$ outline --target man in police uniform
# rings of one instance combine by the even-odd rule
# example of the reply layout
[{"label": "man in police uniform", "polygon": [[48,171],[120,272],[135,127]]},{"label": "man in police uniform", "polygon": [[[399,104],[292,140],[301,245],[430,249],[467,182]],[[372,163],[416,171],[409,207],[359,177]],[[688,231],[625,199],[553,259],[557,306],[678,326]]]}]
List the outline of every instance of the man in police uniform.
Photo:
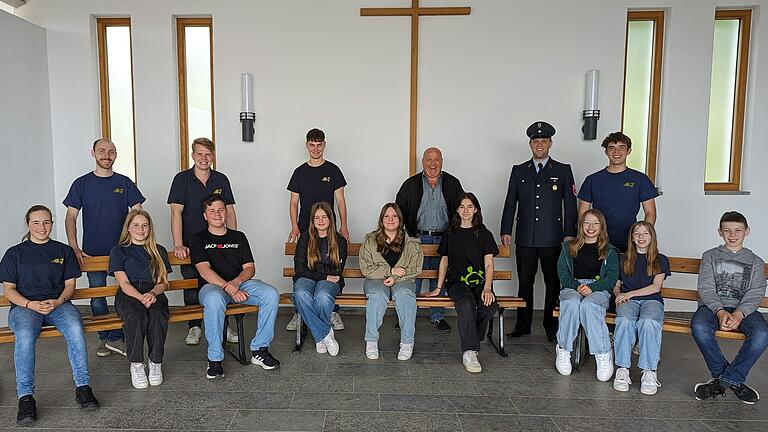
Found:
[{"label": "man in police uniform", "polygon": [[554,342],[559,320],[551,315],[557,303],[560,286],[557,271],[557,263],[562,240],[576,236],[577,212],[574,179],[570,165],[555,161],[548,156],[556,129],[546,122],[540,121],[532,124],[527,130],[533,159],[512,167],[501,223],[501,242],[506,246],[511,245],[513,225],[516,219],[515,252],[519,286],[518,294],[526,303],[525,308],[518,308],[516,327],[508,336],[517,337],[530,334],[533,309],[533,286],[540,261],[546,289],[543,324],[549,341]]}]

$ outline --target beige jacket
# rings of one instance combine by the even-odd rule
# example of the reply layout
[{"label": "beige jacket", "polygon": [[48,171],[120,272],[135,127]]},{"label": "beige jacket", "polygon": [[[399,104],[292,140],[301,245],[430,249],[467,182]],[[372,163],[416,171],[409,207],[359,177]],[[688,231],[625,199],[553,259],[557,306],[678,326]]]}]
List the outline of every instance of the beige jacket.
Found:
[{"label": "beige jacket", "polygon": [[367,234],[361,246],[359,253],[359,260],[361,271],[366,278],[373,279],[383,279],[392,276],[396,282],[415,279],[417,275],[421,273],[423,262],[423,252],[422,252],[419,239],[410,237],[406,233],[404,247],[400,258],[396,264],[396,267],[403,267],[406,271],[406,275],[400,278],[391,274],[391,267],[384,258],[377,250],[377,246],[375,238],[375,232]]}]

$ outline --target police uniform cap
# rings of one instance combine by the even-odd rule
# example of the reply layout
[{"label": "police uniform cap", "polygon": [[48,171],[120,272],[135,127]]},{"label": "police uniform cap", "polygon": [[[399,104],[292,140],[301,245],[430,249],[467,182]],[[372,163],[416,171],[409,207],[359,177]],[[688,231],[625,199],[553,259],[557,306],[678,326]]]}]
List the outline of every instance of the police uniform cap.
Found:
[{"label": "police uniform cap", "polygon": [[527,130],[526,133],[529,139],[544,138],[551,138],[556,132],[554,127],[548,123],[543,121],[537,121],[530,125]]}]

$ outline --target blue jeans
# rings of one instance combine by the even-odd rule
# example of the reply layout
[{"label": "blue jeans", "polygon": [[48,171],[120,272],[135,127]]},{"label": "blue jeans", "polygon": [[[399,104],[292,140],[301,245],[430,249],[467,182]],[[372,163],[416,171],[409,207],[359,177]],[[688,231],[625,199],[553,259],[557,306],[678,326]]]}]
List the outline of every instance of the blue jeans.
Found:
[{"label": "blue jeans", "polygon": [[363,287],[364,291],[367,296],[366,309],[366,325],[365,340],[369,342],[377,342],[379,338],[379,329],[381,325],[391,297],[395,302],[395,307],[401,330],[401,343],[414,343],[415,335],[415,323],[417,308],[416,303],[415,284],[413,280],[401,281],[388,288],[380,279],[365,279]]},{"label": "blue jeans", "polygon": [[[275,287],[255,278],[241,283],[240,290],[247,294],[247,298],[240,303],[259,307],[256,333],[250,344],[250,350],[255,351],[261,348],[268,348],[274,336],[274,329],[279,303],[279,294]],[[226,308],[228,304],[236,303],[219,285],[207,284],[200,289],[199,296],[200,303],[203,307],[203,320],[206,339],[208,343],[208,361],[220,361],[224,360],[223,336]]]},{"label": "blue jeans", "polygon": [[570,352],[572,348],[580,326],[584,327],[589,344],[590,354],[602,354],[610,352],[611,348],[608,331],[604,318],[612,295],[607,291],[596,291],[585,297],[573,289],[565,288],[560,291],[560,315],[557,339],[560,347]]},{"label": "blue jeans", "polygon": [[[423,260],[423,270],[437,270],[441,259],[441,257],[427,257],[425,256]],[[444,319],[446,309],[442,307],[430,307],[430,319],[433,323]],[[440,244],[443,236],[419,235],[420,240],[422,244]],[[415,282],[416,294],[418,295],[422,290],[422,282],[426,279],[416,279]],[[431,291],[435,289],[437,285],[437,279],[428,279],[429,291]],[[440,296],[447,296],[446,291],[444,286],[440,292]]]},{"label": "blue jeans", "polygon": [[23,307],[15,307],[9,312],[8,323],[15,336],[14,360],[16,373],[17,394],[19,398],[26,395],[34,395],[35,385],[35,353],[36,341],[43,325],[53,325],[63,336],[67,345],[67,352],[71,367],[74,381],[77,387],[89,384],[88,361],[86,343],[81,316],[75,306],[68,302],[56,308],[47,316]]},{"label": "blue jeans", "polygon": [[[718,378],[725,383],[737,386],[746,382],[747,375],[756,362],[761,356],[768,346],[768,325],[759,311],[755,311],[744,318],[739,327],[747,338],[731,364],[724,357],[714,334],[719,328],[719,321],[713,312],[705,306],[700,306],[693,316],[691,321],[692,335],[704,358],[712,377]],[[732,314],[735,308],[724,308]]]},{"label": "blue jeans", "polygon": [[338,284],[326,280],[318,281],[307,278],[300,278],[294,283],[293,290],[293,302],[298,312],[308,327],[315,341],[320,342],[328,335],[331,329],[330,317],[334,307],[336,295],[340,292],[340,288]]},{"label": "blue jeans", "polygon": [[626,368],[631,367],[631,354],[633,346],[638,342],[640,350],[638,365],[640,369],[656,370],[659,362],[660,356],[664,310],[664,304],[657,300],[631,300],[616,307],[616,319],[614,335],[615,364],[619,367]]},{"label": "blue jeans", "polygon": [[[92,298],[90,301],[91,310],[93,315],[104,315],[109,313],[107,301],[105,297],[101,297],[99,298]],[[99,287],[107,285],[107,272],[102,271],[98,272],[87,272],[89,287]],[[113,330],[99,331],[99,338],[103,341],[112,341],[124,340],[124,334],[122,329],[117,329]]]}]

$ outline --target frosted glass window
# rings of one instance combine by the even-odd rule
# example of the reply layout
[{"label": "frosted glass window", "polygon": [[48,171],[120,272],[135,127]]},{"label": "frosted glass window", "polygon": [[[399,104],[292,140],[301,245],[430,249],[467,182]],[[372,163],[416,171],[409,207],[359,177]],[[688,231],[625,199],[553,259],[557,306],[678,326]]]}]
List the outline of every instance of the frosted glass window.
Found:
[{"label": "frosted glass window", "polygon": [[130,26],[108,26],[106,30],[106,66],[108,89],[109,136],[117,148],[118,156],[114,165],[114,170],[129,177],[136,182],[133,89],[131,43]]},{"label": "frosted glass window", "polygon": [[654,21],[630,21],[628,24],[624,97],[624,113],[622,131],[633,139],[632,153],[628,157],[627,163],[630,167],[645,173],[646,166],[650,102],[651,92],[654,33]]},{"label": "frosted glass window", "polygon": [[713,51],[707,147],[705,181],[711,183],[724,183],[730,181],[731,153],[731,146],[733,131],[733,121],[738,59],[739,37],[739,27],[740,23],[738,19],[715,20]]},{"label": "frosted glass window", "polygon": [[195,139],[203,137],[215,142],[215,131],[213,97],[212,72],[213,65],[212,50],[213,27],[211,18],[177,18],[177,48],[179,79],[180,163],[182,169],[188,169],[191,165],[190,156],[191,144]]}]

